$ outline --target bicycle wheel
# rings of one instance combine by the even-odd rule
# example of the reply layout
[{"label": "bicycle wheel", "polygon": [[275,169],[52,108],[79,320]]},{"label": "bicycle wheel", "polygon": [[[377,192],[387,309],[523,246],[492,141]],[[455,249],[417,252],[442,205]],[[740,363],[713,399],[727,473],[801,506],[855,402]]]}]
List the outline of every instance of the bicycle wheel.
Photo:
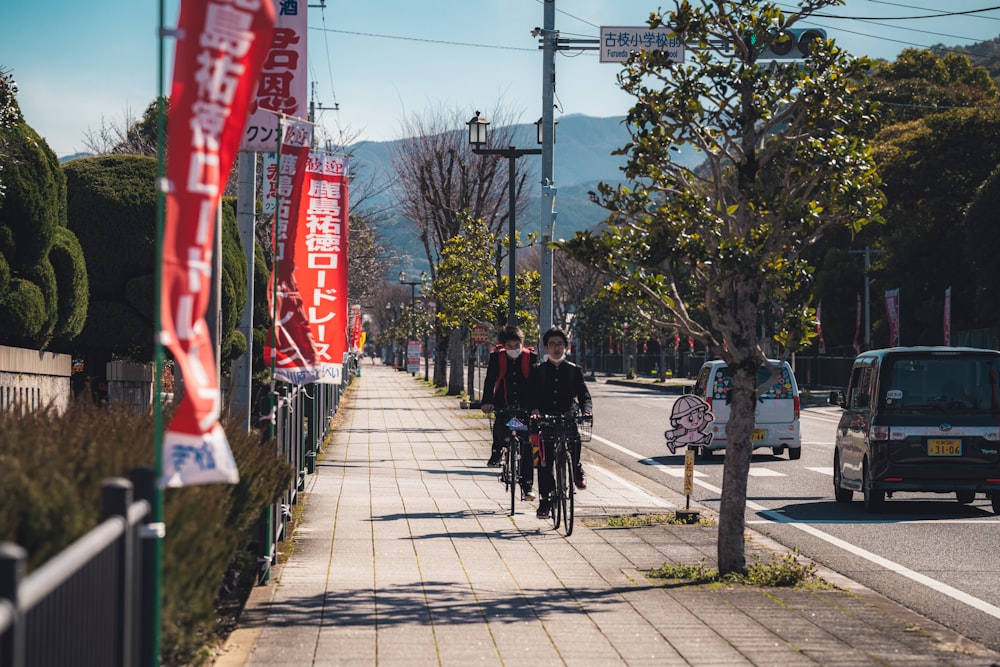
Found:
[{"label": "bicycle wheel", "polygon": [[562,462],[565,454],[564,443],[560,442],[556,446],[554,454],[553,469],[555,486],[551,506],[554,527],[557,531],[564,522],[566,516],[565,512],[566,508],[565,504],[567,479],[566,478],[566,469]]},{"label": "bicycle wheel", "polygon": [[557,443],[552,452],[552,480],[555,485],[549,497],[549,511],[552,512],[552,527],[557,530],[562,523],[562,504],[563,472],[562,468],[559,464],[559,446]]},{"label": "bicycle wheel", "polygon": [[507,481],[510,498],[510,514],[513,516],[515,512],[515,498],[519,471],[518,462],[519,456],[518,447],[518,443],[515,437],[511,436],[507,443],[505,461],[505,466],[507,469]]},{"label": "bicycle wheel", "polygon": [[574,523],[574,502],[575,492],[574,467],[572,463],[572,458],[568,451],[564,450],[563,455],[563,467],[565,471],[564,476],[566,484],[562,491],[563,515],[563,526],[565,535],[568,537],[572,534]]}]

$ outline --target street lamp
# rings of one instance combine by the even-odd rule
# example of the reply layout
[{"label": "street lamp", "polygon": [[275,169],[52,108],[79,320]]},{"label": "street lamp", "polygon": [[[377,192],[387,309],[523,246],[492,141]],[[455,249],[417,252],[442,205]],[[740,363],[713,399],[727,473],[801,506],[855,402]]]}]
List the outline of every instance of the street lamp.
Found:
[{"label": "street lamp", "polygon": [[[411,301],[410,324],[410,339],[412,339],[414,334],[413,329],[413,319],[415,316],[415,286],[424,284],[427,278],[426,272],[421,273],[421,280],[415,281],[407,281],[405,272],[400,270],[399,277],[400,284],[411,286]],[[416,371],[412,371],[412,375],[415,376]]]},{"label": "street lamp", "polygon": [[[528,149],[518,149],[512,146],[498,149],[484,148],[487,143],[487,128],[490,123],[476,111],[476,115],[467,123],[469,130],[469,142],[473,152],[479,155],[495,155],[507,157],[509,165],[508,185],[509,199],[508,231],[509,237],[509,304],[507,325],[517,326],[516,307],[515,266],[515,253],[516,249],[515,234],[515,159],[525,155],[541,155],[542,149],[538,148]],[[536,123],[540,144],[541,128],[541,123]]]}]

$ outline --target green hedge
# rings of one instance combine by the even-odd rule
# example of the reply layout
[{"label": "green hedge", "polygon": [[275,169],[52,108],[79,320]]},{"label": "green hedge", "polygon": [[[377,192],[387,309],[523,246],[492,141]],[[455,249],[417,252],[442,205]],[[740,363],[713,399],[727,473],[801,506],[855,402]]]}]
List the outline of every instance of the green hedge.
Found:
[{"label": "green hedge", "polygon": [[[98,407],[86,401],[76,401],[64,416],[44,411],[21,416],[0,412],[0,540],[17,542],[29,551],[29,571],[38,567],[96,525],[99,519],[101,482],[109,477],[126,476],[136,466],[154,466],[154,421],[152,415],[136,415],[124,410]],[[263,442],[257,432],[246,435],[237,424],[226,424],[226,432],[242,477],[238,485],[214,485],[166,490],[164,511],[167,530],[164,542],[162,663],[179,666],[198,662],[205,646],[213,641],[217,621],[214,603],[234,563],[255,570],[256,560],[248,555],[250,529],[265,507],[279,500],[293,478],[293,469],[276,454],[274,441]]]}]

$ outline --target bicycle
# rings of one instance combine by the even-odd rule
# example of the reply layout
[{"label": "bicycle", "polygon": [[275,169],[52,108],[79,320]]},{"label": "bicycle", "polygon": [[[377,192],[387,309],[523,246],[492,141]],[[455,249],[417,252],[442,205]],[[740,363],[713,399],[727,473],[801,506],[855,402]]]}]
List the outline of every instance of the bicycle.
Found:
[{"label": "bicycle", "polygon": [[520,473],[522,462],[522,452],[528,428],[527,421],[527,413],[516,408],[498,409],[490,415],[490,427],[492,435],[495,418],[499,419],[507,428],[507,433],[501,449],[501,469],[499,475],[499,481],[505,485],[505,489],[510,495],[510,515],[515,515],[516,490],[520,487]]},{"label": "bicycle", "polygon": [[591,441],[593,419],[591,415],[544,415],[536,418],[536,425],[541,436],[542,446],[550,441],[553,445],[553,475],[555,487],[550,495],[551,513],[554,529],[558,530],[562,526],[566,537],[572,535],[575,509],[575,473],[570,448],[571,443],[578,437],[581,443]]}]

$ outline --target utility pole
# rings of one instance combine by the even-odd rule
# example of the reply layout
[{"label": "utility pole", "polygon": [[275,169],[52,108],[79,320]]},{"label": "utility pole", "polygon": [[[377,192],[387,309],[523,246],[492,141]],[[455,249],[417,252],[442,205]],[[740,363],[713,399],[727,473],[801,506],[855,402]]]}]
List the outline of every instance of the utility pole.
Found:
[{"label": "utility pole", "polygon": [[541,297],[539,319],[540,334],[553,325],[553,251],[549,246],[553,239],[557,214],[555,204],[557,189],[554,178],[554,159],[555,123],[553,114],[555,87],[555,54],[558,49],[599,50],[599,40],[587,39],[560,39],[555,27],[555,0],[544,0],[543,28],[534,30],[532,34],[540,38],[540,47],[543,52],[541,138],[541,189],[540,234],[542,250],[541,257]]},{"label": "utility pole", "polygon": [[871,349],[870,303],[870,282],[869,273],[872,253],[881,253],[883,250],[866,245],[864,250],[849,250],[849,254],[864,254],[864,301],[865,305],[864,324],[864,350]]},{"label": "utility pole", "polygon": [[543,28],[541,32],[541,46],[543,53],[542,82],[542,106],[541,129],[542,144],[541,163],[540,233],[541,243],[541,295],[539,319],[540,335],[553,325],[553,251],[549,246],[553,238],[556,215],[555,206],[556,188],[554,178],[554,116],[555,65],[554,60],[557,37],[555,29],[555,0],[544,0]]},{"label": "utility pole", "polygon": [[241,242],[247,262],[247,301],[240,318],[238,329],[246,338],[246,351],[233,363],[230,389],[233,414],[239,418],[245,432],[250,433],[251,424],[251,394],[253,338],[254,272],[255,226],[256,180],[256,153],[241,150],[238,156],[237,207],[236,213]]}]

